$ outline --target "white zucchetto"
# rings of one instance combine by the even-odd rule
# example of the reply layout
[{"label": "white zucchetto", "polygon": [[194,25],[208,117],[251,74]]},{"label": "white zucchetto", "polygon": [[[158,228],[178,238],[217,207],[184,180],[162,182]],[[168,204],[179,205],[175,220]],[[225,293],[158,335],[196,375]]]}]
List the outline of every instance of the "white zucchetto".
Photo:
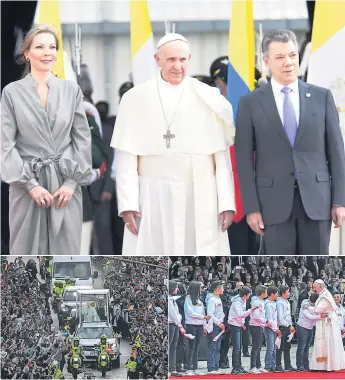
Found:
[{"label": "white zucchetto", "polygon": [[175,41],[179,40],[184,42],[189,43],[187,39],[181,35],[176,33],[169,33],[160,39],[157,45],[157,49],[169,42]]}]

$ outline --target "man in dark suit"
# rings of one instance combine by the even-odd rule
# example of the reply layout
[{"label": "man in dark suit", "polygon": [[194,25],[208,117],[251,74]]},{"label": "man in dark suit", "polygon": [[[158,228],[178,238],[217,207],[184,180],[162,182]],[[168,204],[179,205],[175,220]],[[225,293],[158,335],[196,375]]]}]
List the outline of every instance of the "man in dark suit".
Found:
[{"label": "man in dark suit", "polygon": [[245,213],[250,227],[258,234],[264,237],[267,255],[328,255],[332,220],[338,229],[345,221],[345,160],[344,145],[339,123],[339,116],[331,92],[326,89],[308,84],[298,80],[299,60],[296,36],[290,30],[272,30],[264,36],[262,44],[264,59],[273,76],[270,82],[241,98],[237,116],[235,147],[237,167]]},{"label": "man in dark suit", "polygon": [[314,257],[308,257],[307,260],[307,269],[314,273],[314,278],[318,279],[320,276],[320,271],[324,268],[320,266],[320,263],[318,263],[317,256],[312,256]]}]

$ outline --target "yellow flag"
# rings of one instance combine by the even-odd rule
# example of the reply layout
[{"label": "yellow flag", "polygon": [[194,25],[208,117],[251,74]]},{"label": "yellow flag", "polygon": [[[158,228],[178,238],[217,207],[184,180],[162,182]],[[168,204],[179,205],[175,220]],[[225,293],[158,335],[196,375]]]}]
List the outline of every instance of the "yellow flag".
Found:
[{"label": "yellow flag", "polygon": [[[315,10],[312,34],[311,49],[311,54],[308,69],[308,82],[315,85],[326,88],[331,90],[337,108],[339,113],[339,122],[345,143],[345,0],[333,1],[325,1],[317,0],[315,4]],[[332,228],[329,251],[335,255],[341,255],[345,253],[345,226],[338,229]]]},{"label": "yellow flag", "polygon": [[149,8],[146,0],[130,0],[130,30],[131,42],[132,64],[132,72],[134,85],[142,84],[153,77],[157,71],[157,66],[154,59],[155,50],[151,23],[149,15]]},{"label": "yellow flag", "polygon": [[52,72],[58,77],[65,80],[64,59],[62,33],[60,17],[59,1],[55,0],[56,1],[39,1],[39,24],[50,24],[58,32],[59,44],[59,50],[57,56],[57,61],[54,66]]}]

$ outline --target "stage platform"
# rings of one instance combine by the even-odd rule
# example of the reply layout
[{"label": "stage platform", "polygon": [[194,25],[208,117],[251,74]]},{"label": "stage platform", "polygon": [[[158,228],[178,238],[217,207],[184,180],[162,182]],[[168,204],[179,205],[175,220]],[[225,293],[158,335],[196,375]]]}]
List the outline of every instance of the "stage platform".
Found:
[{"label": "stage platform", "polygon": [[[258,375],[253,374],[233,375],[231,373],[232,368],[229,369],[223,370],[226,374],[220,375],[187,376],[183,376],[182,380],[193,379],[205,380],[207,379],[214,380],[218,379],[223,380],[233,379],[242,380],[248,380],[250,379],[257,380],[293,379],[300,380],[307,379],[314,380],[321,379],[340,379],[345,380],[345,370],[340,372],[284,372],[257,374]],[[198,363],[199,370],[207,374],[207,362],[205,361],[207,354],[207,347],[205,343],[199,352],[200,356],[203,360]],[[290,354],[292,366],[296,368],[296,358],[297,344],[292,344]],[[246,357],[242,357],[242,365],[245,370],[249,372],[250,364],[250,358]],[[263,367],[264,365],[264,361],[266,350],[267,349],[263,346],[261,350],[261,361]],[[231,365],[232,346],[229,350],[229,360]],[[310,359],[313,347],[311,347],[309,351],[309,359]],[[170,379],[181,379],[181,377],[170,377]],[[249,352],[251,351],[251,347],[249,347]]]},{"label": "stage platform", "polygon": [[252,374],[233,375],[228,373],[221,375],[209,375],[191,376],[175,377],[171,376],[169,379],[184,379],[197,380],[195,379],[204,380],[226,380],[230,379],[245,380],[272,380],[289,379],[302,380],[307,379],[311,380],[324,379],[345,379],[345,369],[344,371],[334,372],[286,372],[274,373]]}]

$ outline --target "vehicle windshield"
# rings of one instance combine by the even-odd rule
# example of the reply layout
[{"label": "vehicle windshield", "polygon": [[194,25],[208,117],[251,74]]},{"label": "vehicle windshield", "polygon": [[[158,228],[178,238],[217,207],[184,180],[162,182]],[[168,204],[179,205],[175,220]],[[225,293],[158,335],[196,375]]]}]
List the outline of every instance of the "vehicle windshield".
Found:
[{"label": "vehicle windshield", "polygon": [[91,266],[90,262],[56,262],[55,264],[54,262],[53,272],[53,276],[54,278],[63,277],[63,278],[67,276],[75,278],[90,278],[91,276]]},{"label": "vehicle windshield", "polygon": [[[77,295],[77,291],[65,291],[63,298],[63,301],[68,302],[74,301],[76,302]],[[93,301],[94,297],[93,295],[87,295],[83,294],[83,302],[92,301]]]},{"label": "vehicle windshield", "polygon": [[101,334],[102,335],[106,335],[108,339],[109,338],[113,338],[114,336],[112,329],[108,327],[80,327],[77,331],[77,336],[82,339],[100,339]]}]

